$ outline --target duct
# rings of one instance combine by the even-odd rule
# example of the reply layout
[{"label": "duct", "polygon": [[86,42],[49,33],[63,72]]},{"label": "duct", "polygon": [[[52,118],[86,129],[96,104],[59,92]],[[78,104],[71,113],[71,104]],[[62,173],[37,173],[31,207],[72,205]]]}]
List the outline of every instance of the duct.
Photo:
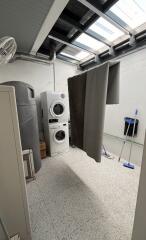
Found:
[{"label": "duct", "polygon": [[30,54],[20,53],[16,53],[14,57],[11,62],[13,62],[19,60],[29,61],[39,63],[48,64],[52,64],[56,59],[56,54],[54,51],[50,54],[50,58],[47,57],[49,56],[42,57],[42,56],[40,53],[39,56],[35,56]]}]

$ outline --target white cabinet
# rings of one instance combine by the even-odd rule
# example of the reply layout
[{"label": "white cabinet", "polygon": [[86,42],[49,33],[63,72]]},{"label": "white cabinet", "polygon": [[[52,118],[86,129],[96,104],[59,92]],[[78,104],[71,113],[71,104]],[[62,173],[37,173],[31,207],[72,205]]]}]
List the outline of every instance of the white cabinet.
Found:
[{"label": "white cabinet", "polygon": [[146,133],[145,135],[145,141],[144,145],[143,156],[141,170],[139,185],[139,187],[137,201],[135,216],[134,224],[133,229],[133,231],[132,240],[145,240],[146,238]]},{"label": "white cabinet", "polygon": [[19,233],[22,240],[31,240],[31,232],[30,227],[28,207],[26,189],[23,164],[21,144],[17,114],[17,111],[15,97],[15,92],[13,87],[0,86],[0,215],[3,220],[10,235],[12,236]]}]

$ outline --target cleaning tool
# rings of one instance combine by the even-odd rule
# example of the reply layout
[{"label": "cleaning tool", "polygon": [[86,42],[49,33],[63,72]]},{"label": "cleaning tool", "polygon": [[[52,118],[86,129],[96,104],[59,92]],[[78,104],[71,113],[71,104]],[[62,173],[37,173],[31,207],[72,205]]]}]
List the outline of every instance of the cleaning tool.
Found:
[{"label": "cleaning tool", "polygon": [[[128,139],[127,140],[128,136],[129,130],[133,120],[132,118],[129,118],[128,120],[128,124],[125,136],[125,141],[124,139],[120,154],[118,160],[120,163],[121,158],[124,148],[125,144],[127,143]],[[134,118],[134,125],[132,131],[132,139],[134,137],[135,129],[136,121],[136,117],[138,113],[138,110],[136,109]]]},{"label": "cleaning tool", "polygon": [[114,159],[114,157],[108,152],[107,151],[104,145],[101,146],[103,147],[102,154],[103,156],[109,159]]},{"label": "cleaning tool", "polygon": [[123,166],[128,168],[133,169],[135,168],[134,164],[131,163],[131,155],[132,151],[133,141],[135,131],[136,121],[136,117],[138,113],[138,112],[137,108],[135,112],[134,124],[132,134],[131,142],[130,146],[129,159],[127,163],[126,161],[123,165]]},{"label": "cleaning tool", "polygon": [[126,141],[127,143],[128,132],[131,124],[131,120],[133,119],[129,119],[128,124],[128,126],[126,132],[125,141],[124,139],[123,143],[119,157],[118,161],[120,162],[121,158],[124,148]]}]

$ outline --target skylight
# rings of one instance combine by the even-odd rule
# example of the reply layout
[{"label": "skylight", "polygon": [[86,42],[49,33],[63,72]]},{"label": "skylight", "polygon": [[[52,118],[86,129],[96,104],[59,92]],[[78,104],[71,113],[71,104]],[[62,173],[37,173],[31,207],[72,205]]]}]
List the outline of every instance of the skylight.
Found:
[{"label": "skylight", "polygon": [[[146,29],[146,0],[118,0],[105,14],[107,15],[115,22],[120,26],[128,30],[126,35],[125,31],[123,31],[116,25],[112,24],[112,21],[108,20],[103,17],[99,17],[87,30],[86,28],[86,33],[83,33],[73,41],[73,44],[78,46],[81,50],[77,48],[67,47],[60,53],[65,56],[81,62],[88,60],[92,58],[97,54],[102,53],[109,49],[109,46],[114,46],[117,44],[129,39],[131,34],[128,34],[128,31],[134,34],[142,31]],[[85,48],[88,51],[84,51]]]},{"label": "skylight", "polygon": [[84,33],[82,33],[74,42],[76,45],[86,47],[88,49],[96,52],[100,49],[106,47],[106,45],[99,41],[94,39],[94,38],[91,37]]},{"label": "skylight", "polygon": [[90,32],[90,30],[96,33],[111,42],[115,40],[124,35],[124,33],[120,30],[104,19],[105,18],[100,17],[95,23],[91,25],[87,31],[89,30]]},{"label": "skylight", "polygon": [[135,29],[145,23],[146,23],[146,0],[119,0],[115,5],[111,7],[111,9],[106,14],[113,18],[112,19],[118,22],[125,27],[130,27],[131,29]]},{"label": "skylight", "polygon": [[95,56],[91,53],[91,54],[85,51],[80,50],[69,47],[66,47],[61,53],[61,55],[74,59],[78,61],[82,61],[82,60],[87,58]]}]

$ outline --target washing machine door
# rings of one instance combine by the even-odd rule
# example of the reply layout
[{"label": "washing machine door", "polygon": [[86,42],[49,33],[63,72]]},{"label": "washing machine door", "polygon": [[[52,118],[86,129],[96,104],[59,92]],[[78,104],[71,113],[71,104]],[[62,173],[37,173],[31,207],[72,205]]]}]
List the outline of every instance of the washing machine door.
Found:
[{"label": "washing machine door", "polygon": [[54,141],[57,143],[63,143],[65,141],[66,135],[65,131],[63,130],[56,130],[54,134]]},{"label": "washing machine door", "polygon": [[65,111],[65,107],[63,103],[61,102],[54,102],[51,106],[50,111],[52,116],[55,117],[59,117],[63,115]]}]

